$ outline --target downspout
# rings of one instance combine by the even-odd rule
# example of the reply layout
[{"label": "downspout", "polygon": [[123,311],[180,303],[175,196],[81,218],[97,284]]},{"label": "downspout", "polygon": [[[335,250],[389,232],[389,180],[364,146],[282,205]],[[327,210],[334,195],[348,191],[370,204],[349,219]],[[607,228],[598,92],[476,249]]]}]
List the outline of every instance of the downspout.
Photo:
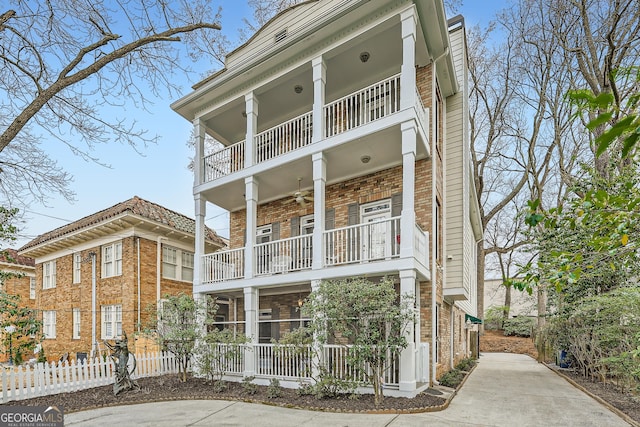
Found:
[{"label": "downspout", "polygon": [[158,309],[160,304],[161,298],[161,276],[162,272],[161,270],[162,260],[162,256],[161,241],[166,239],[165,237],[159,236],[157,238],[157,262],[156,285],[156,313],[159,317],[159,311]]},{"label": "downspout", "polygon": [[[431,322],[432,326],[431,341],[431,362],[432,372],[430,380],[432,386],[436,381],[437,367],[436,364],[437,354],[436,350],[437,320],[436,312],[437,302],[436,296],[437,288],[437,266],[436,253],[437,239],[439,235],[437,228],[432,238],[431,257],[431,280],[432,284],[431,295]],[[436,115],[437,102],[436,83],[435,77],[437,74],[437,62],[449,54],[449,49],[447,46],[443,53],[433,60],[432,81],[432,105],[435,105],[431,112],[433,126],[431,131],[432,175],[431,179],[432,203],[432,227],[437,223],[436,212],[437,190],[436,163],[434,159],[437,152],[436,146],[437,142],[435,136],[438,123],[434,123],[433,119]]]},{"label": "downspout", "polygon": [[137,237],[137,330],[139,334],[141,327],[141,278],[140,269],[141,265],[140,256],[140,239],[141,238]]},{"label": "downspout", "polygon": [[89,254],[91,258],[92,264],[92,285],[91,296],[92,318],[92,342],[90,355],[92,360],[96,355],[96,348],[97,344],[96,333],[96,284],[96,252],[90,252]]}]

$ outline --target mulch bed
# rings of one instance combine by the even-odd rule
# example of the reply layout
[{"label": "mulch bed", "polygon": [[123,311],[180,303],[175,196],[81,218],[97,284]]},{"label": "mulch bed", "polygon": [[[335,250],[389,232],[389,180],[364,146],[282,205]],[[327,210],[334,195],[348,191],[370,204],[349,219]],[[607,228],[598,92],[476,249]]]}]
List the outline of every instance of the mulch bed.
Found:
[{"label": "mulch bed", "polygon": [[43,405],[55,405],[63,407],[65,413],[69,413],[102,407],[174,400],[238,400],[286,407],[336,412],[391,413],[400,413],[423,412],[442,409],[447,401],[426,391],[411,399],[407,398],[385,397],[381,405],[376,408],[373,395],[359,395],[355,398],[348,396],[338,398],[318,399],[310,395],[301,396],[294,390],[281,387],[281,397],[269,398],[267,394],[268,386],[258,386],[255,394],[251,395],[246,392],[241,383],[227,382],[228,388],[224,392],[216,393],[210,381],[199,378],[189,378],[184,384],[173,374],[164,376],[143,378],[137,380],[141,390],[126,391],[114,397],[112,385],[92,388],[75,392],[45,396],[6,403],[6,405],[24,405],[28,406]]}]

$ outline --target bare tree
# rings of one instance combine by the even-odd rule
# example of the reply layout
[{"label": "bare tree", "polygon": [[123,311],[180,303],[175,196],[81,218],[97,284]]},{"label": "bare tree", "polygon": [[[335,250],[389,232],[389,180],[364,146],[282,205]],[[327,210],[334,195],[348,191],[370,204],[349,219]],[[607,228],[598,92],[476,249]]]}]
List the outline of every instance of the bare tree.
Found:
[{"label": "bare tree", "polygon": [[189,72],[184,55],[200,58],[205,54],[214,61],[218,60],[227,40],[217,36],[219,13],[209,0],[151,1],[119,0],[115,1],[55,0],[40,2],[12,0],[0,14],[0,107],[3,113],[0,117],[0,188],[5,204],[30,196],[44,202],[52,191],[71,199],[74,193],[69,190],[70,177],[38,145],[41,140],[56,141],[67,146],[72,153],[86,160],[100,163],[100,159],[90,153],[96,144],[114,142],[129,144],[135,149],[155,140],[131,118],[112,118],[104,110],[113,106],[126,114],[127,107],[147,108],[155,97],[166,93],[171,96],[178,88],[172,76]]}]

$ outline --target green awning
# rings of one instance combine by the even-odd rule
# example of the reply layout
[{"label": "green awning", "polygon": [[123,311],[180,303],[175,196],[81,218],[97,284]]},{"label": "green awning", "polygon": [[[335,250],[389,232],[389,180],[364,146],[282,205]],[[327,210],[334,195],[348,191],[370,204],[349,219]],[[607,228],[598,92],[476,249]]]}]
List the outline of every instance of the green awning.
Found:
[{"label": "green awning", "polygon": [[482,320],[478,318],[468,314],[465,314],[465,324],[468,320],[469,321],[473,324],[482,324],[483,322]]}]

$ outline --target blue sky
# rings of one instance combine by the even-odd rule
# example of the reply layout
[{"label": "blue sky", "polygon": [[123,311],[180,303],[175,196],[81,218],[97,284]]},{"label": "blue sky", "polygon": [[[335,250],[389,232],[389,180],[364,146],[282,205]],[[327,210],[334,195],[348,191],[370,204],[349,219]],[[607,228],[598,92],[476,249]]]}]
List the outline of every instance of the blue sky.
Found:
[{"label": "blue sky", "polygon": [[[169,106],[174,99],[156,99],[151,113],[140,110],[114,111],[115,116],[135,117],[140,126],[159,136],[158,143],[142,149],[142,157],[130,147],[115,143],[98,146],[93,153],[105,163],[110,164],[110,169],[92,163],[88,163],[77,157],[59,143],[42,143],[43,147],[51,146],[49,153],[63,168],[74,176],[74,181],[69,185],[76,194],[76,201],[71,203],[61,198],[52,198],[46,206],[34,204],[26,212],[26,222],[20,225],[19,239],[11,246],[18,248],[39,235],[136,196],[140,197],[194,218],[194,205],[192,193],[193,175],[187,168],[188,160],[192,154],[186,144],[192,129],[191,124],[172,111]],[[237,40],[238,29],[242,26],[242,16],[250,17],[250,10],[244,0],[219,0],[215,3],[222,7],[222,32],[232,41]],[[505,1],[491,0],[465,0],[459,12],[464,15],[467,28],[477,24],[485,27],[497,10],[505,5]],[[207,211],[207,224],[223,236],[228,237],[228,214],[209,205]],[[183,94],[187,94],[195,81],[185,80],[182,84]]]}]

